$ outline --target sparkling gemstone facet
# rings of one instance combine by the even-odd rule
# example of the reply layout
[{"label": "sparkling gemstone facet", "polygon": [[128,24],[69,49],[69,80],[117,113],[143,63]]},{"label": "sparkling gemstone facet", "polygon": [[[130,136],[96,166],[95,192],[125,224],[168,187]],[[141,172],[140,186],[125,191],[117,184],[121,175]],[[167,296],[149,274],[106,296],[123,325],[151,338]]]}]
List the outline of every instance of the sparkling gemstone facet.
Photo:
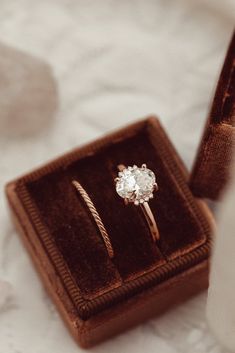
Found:
[{"label": "sparkling gemstone facet", "polygon": [[127,199],[127,200],[135,203],[136,204],[142,203],[149,200],[152,196],[153,191],[156,184],[156,180],[155,175],[152,171],[144,166],[140,168],[135,166],[126,168],[121,172],[119,172],[119,177],[116,183],[116,190],[119,195],[123,198]]}]

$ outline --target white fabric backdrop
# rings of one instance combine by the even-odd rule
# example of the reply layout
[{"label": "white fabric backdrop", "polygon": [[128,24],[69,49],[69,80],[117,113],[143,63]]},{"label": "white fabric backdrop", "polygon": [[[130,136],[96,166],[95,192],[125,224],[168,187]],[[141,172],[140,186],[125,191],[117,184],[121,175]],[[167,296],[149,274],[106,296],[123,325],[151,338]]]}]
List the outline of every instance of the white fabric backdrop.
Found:
[{"label": "white fabric backdrop", "polygon": [[[0,81],[1,93],[5,98],[0,100],[0,176],[1,190],[6,182],[64,151],[97,137],[110,130],[151,113],[158,115],[187,165],[191,166],[202,130],[213,90],[233,27],[235,11],[233,0],[197,1],[190,0],[134,1],[30,0],[0,0],[0,41],[10,47],[0,46]],[[28,353],[75,352],[79,350],[65,328],[54,307],[44,290],[9,220],[2,190],[0,196],[0,353]],[[94,352],[149,352],[174,353],[178,352],[215,353],[224,353],[209,332],[205,319],[206,292],[175,310],[142,325],[93,349]],[[29,54],[44,60],[51,68],[34,58]],[[40,88],[40,98],[37,93],[38,84]],[[58,96],[53,85],[57,85]],[[17,48],[26,53],[18,53]]]}]

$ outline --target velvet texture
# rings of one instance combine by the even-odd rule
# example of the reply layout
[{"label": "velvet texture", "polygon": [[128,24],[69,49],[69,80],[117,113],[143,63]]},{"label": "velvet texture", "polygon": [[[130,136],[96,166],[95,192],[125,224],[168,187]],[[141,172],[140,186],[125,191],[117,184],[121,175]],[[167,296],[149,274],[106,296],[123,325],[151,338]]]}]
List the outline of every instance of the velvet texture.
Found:
[{"label": "velvet texture", "polygon": [[200,145],[193,170],[191,180],[191,187],[195,195],[199,197],[205,197],[217,200],[220,196],[225,187],[229,179],[229,173],[231,164],[233,148],[235,141],[235,60],[235,33],[234,33],[228,50],[222,71],[218,83],[210,114],[209,115],[205,132]]},{"label": "velvet texture", "polygon": [[[62,162],[58,167],[27,179],[26,186],[31,199],[36,206],[42,222],[47,226],[50,236],[63,258],[71,274],[83,297],[91,299],[144,275],[159,267],[164,267],[167,263],[180,259],[183,255],[191,252],[206,242],[209,234],[208,225],[206,220],[187,186],[186,175],[179,160],[165,135],[159,126],[155,119],[149,119],[125,129],[115,138],[108,138],[105,144],[94,143],[91,149],[87,149],[85,153],[80,154],[71,162]],[[133,205],[125,206],[123,200],[116,194],[114,180],[117,175],[117,166],[120,162],[126,165],[135,164],[139,166],[144,163],[156,173],[159,189],[150,205],[157,222],[161,236],[160,243],[153,243],[148,227],[139,208]],[[74,179],[80,182],[92,199],[109,234],[115,253],[114,259],[110,260],[98,229],[85,203],[72,184]]]}]

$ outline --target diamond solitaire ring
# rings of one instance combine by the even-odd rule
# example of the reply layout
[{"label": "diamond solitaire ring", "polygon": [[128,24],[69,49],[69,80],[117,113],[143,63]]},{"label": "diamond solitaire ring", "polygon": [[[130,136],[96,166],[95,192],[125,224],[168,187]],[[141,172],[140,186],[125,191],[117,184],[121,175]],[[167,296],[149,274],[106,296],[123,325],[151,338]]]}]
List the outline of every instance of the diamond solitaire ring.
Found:
[{"label": "diamond solitaire ring", "polygon": [[124,200],[125,204],[133,203],[135,205],[140,207],[143,213],[149,227],[153,240],[156,241],[160,239],[158,228],[152,212],[149,206],[148,202],[153,196],[154,191],[158,191],[158,186],[156,182],[156,178],[154,172],[147,168],[146,164],[142,164],[141,168],[136,166],[137,165],[125,167],[124,165],[119,165],[118,168],[119,171],[118,176],[115,180],[116,186],[116,190],[119,196],[125,199]]}]

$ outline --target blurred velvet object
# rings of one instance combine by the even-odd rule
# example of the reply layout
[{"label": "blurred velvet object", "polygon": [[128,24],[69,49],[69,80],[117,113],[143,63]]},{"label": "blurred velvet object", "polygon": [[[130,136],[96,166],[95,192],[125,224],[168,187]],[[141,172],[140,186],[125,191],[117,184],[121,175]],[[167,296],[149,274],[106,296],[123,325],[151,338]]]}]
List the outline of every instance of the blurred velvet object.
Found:
[{"label": "blurred velvet object", "polygon": [[[215,242],[212,260],[209,291],[207,310],[208,320],[213,331],[220,342],[227,348],[234,352],[235,350],[235,307],[234,303],[235,291],[235,219],[234,215],[235,203],[235,168],[234,161],[235,129],[235,33],[231,42],[219,82],[216,95],[217,99],[212,112],[212,117],[217,123],[218,128],[228,132],[226,137],[223,133],[217,143],[217,149],[213,150],[215,163],[212,165],[213,173],[211,173],[212,182],[214,175],[218,185],[224,186],[224,182],[227,178],[230,180],[224,195],[224,188],[218,187],[214,190],[214,195],[219,194],[219,191],[223,191],[218,216],[218,227],[215,238]],[[230,171],[231,165],[228,160],[234,163],[232,175],[225,170]],[[207,151],[207,161],[211,159]]]}]

